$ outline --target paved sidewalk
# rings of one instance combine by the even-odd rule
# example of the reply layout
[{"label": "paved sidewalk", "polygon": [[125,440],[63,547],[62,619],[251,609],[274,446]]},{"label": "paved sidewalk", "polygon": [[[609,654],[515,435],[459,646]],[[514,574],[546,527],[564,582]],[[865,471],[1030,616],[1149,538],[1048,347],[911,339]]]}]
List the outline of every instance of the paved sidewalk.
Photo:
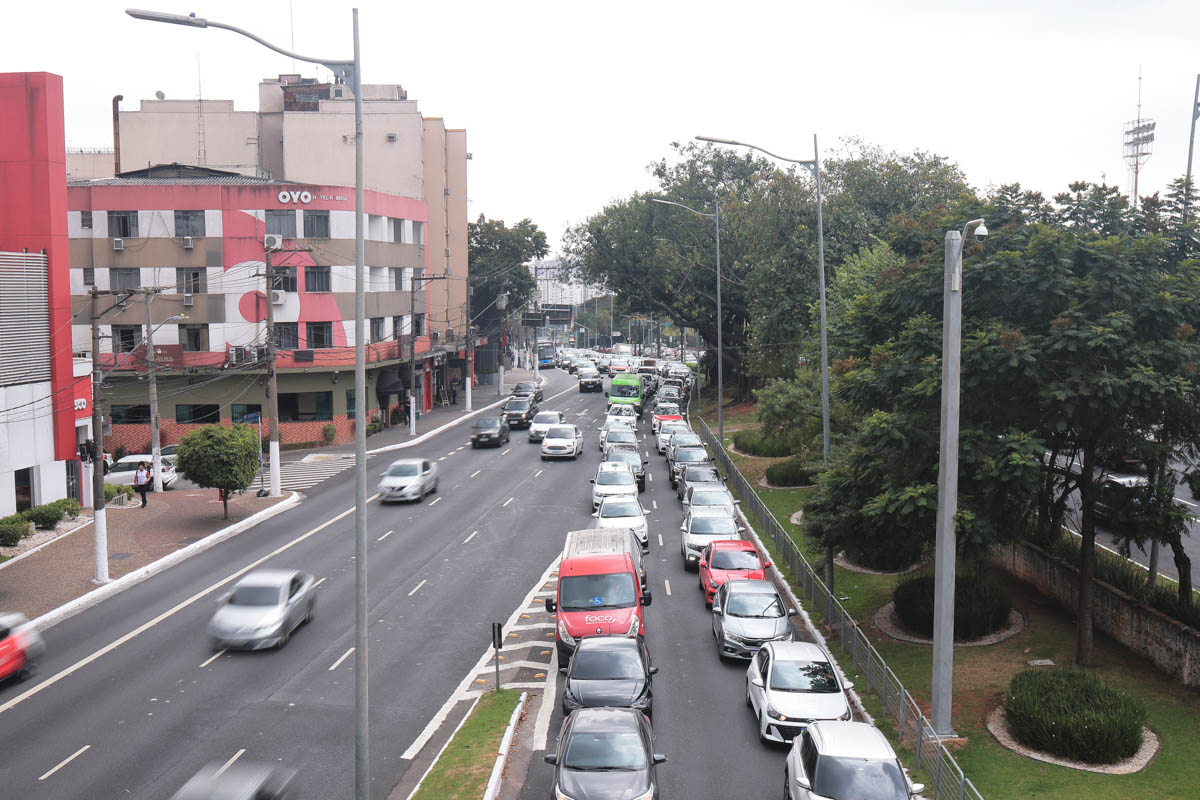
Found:
[{"label": "paved sidewalk", "polygon": [[[215,489],[174,489],[161,493],[150,493],[145,510],[135,498],[129,506],[106,505],[110,580],[114,580],[288,498],[257,498],[251,492],[233,497],[229,503],[229,520],[222,519],[222,505]],[[19,612],[33,620],[97,588],[91,580],[94,575],[93,526],[89,522],[76,530],[52,540],[37,550],[0,566],[0,609]]]}]

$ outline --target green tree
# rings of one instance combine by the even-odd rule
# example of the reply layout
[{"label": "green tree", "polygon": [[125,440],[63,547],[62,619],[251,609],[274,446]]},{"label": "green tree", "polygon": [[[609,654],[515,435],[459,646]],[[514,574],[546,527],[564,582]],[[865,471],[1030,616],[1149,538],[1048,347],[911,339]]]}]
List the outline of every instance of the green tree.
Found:
[{"label": "green tree", "polygon": [[[485,335],[495,336],[505,315],[523,307],[531,298],[537,284],[527,265],[530,261],[546,256],[549,251],[546,235],[528,217],[509,227],[501,220],[486,219],[482,213],[477,220],[468,224],[468,245],[470,306],[475,323]],[[496,309],[495,301],[501,293],[508,293],[506,312]]]},{"label": "green tree", "polygon": [[176,455],[177,468],[191,481],[204,488],[215,488],[222,491],[224,518],[228,519],[228,493],[244,490],[250,486],[259,470],[260,443],[254,428],[241,424],[230,426],[210,425],[192,431],[181,440]]}]

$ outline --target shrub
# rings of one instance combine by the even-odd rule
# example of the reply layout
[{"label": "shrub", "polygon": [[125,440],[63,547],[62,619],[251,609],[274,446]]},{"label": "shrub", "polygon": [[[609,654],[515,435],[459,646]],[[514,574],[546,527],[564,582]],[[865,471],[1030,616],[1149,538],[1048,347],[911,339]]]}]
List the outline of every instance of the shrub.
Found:
[{"label": "shrub", "polygon": [[29,535],[29,522],[19,515],[14,515],[0,519],[0,546],[9,547],[16,546],[24,536]]},{"label": "shrub", "polygon": [[337,432],[336,425],[330,423],[323,426],[323,438],[326,443],[331,443],[334,441]]},{"label": "shrub", "polygon": [[371,436],[381,431],[383,427],[382,423],[377,421],[368,422],[366,429],[366,435]]},{"label": "shrub", "polygon": [[112,502],[119,495],[125,495],[130,498],[134,496],[134,491],[131,486],[115,484],[105,484],[104,495],[105,493],[105,502]]},{"label": "shrub", "polygon": [[[974,639],[996,631],[1004,626],[1011,611],[1011,600],[1003,588],[991,580],[960,576],[955,583],[954,616],[955,640]],[[915,633],[929,637],[933,634],[934,580],[933,575],[921,575],[902,580],[893,592],[896,613],[905,628]]]},{"label": "shrub", "polygon": [[924,555],[923,545],[918,539],[906,538],[890,542],[888,547],[873,546],[871,542],[854,540],[846,543],[844,547],[845,556],[852,564],[870,569],[887,572],[895,572],[909,568],[919,561]]},{"label": "shrub", "polygon": [[1109,764],[1134,755],[1141,745],[1146,713],[1144,703],[1139,699],[1105,684],[1093,674],[1076,669],[1057,668],[1031,670],[1015,674],[1004,699],[1004,709],[1008,728],[1017,740],[1029,747],[1065,758],[1097,764]]},{"label": "shrub", "polygon": [[738,451],[756,456],[769,457],[780,457],[792,455],[795,451],[794,447],[787,441],[765,436],[758,430],[743,430],[732,433],[733,444]]},{"label": "shrub", "polygon": [[815,484],[817,475],[821,472],[821,467],[804,463],[799,459],[794,458],[790,460],[773,464],[767,468],[765,475],[769,483],[775,486],[809,486]]},{"label": "shrub", "polygon": [[53,504],[37,506],[29,510],[28,515],[29,519],[39,528],[44,529],[52,529],[64,518],[64,513],[61,508]]},{"label": "shrub", "polygon": [[50,504],[59,508],[67,519],[76,519],[82,507],[78,500],[68,497],[55,501]]}]

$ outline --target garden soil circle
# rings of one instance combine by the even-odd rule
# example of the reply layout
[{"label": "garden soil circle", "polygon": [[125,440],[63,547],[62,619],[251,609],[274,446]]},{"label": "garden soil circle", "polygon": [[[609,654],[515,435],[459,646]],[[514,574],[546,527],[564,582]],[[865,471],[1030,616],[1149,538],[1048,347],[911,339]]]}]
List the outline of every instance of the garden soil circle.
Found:
[{"label": "garden soil circle", "polygon": [[[874,621],[877,628],[891,638],[908,643],[924,645],[933,645],[933,640],[907,631],[896,614],[894,602],[888,602],[875,613]],[[973,647],[993,645],[1010,639],[1022,632],[1025,626],[1024,617],[1014,609],[1010,611],[1006,627],[987,635],[971,640],[955,641],[955,647]]]},{"label": "garden soil circle", "polygon": [[904,575],[915,571],[923,567],[928,562],[924,558],[903,570],[895,571],[887,571],[877,570],[855,564],[847,560],[844,553],[838,553],[835,559],[835,564],[840,567],[849,571],[863,574],[882,575]]},{"label": "garden soil circle", "polygon": [[1006,749],[1028,758],[1076,770],[1115,775],[1131,774],[1141,771],[1149,764],[1160,748],[1161,743],[1159,738],[1153,730],[1148,727],[1143,727],[1142,745],[1133,756],[1112,764],[1094,764],[1065,759],[1042,751],[1038,751],[1021,744],[1009,731],[1005,722],[1003,706],[1001,702],[986,715],[985,724],[989,732]]}]

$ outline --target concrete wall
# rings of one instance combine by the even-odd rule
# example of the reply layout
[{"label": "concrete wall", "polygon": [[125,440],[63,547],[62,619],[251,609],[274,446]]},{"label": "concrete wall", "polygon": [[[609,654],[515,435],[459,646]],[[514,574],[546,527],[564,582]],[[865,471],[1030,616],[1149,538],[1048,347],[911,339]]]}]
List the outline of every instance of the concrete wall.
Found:
[{"label": "concrete wall", "polygon": [[[232,100],[168,100],[142,100],[140,111],[120,111],[120,162],[122,171],[141,169],[153,164],[198,164],[254,176],[259,174],[259,125],[257,113],[252,111],[235,111]],[[204,161],[200,160],[200,110],[203,114],[204,146]]]},{"label": "concrete wall", "polygon": [[114,176],[114,155],[112,150],[98,149],[83,151],[67,151],[66,156],[66,172],[68,180],[87,180]]},{"label": "concrete wall", "polygon": [[[1096,628],[1191,687],[1200,687],[1200,632],[1166,616],[1107,584],[1096,580],[1094,592],[1094,623]],[[1026,543],[1016,543],[997,552],[992,560],[1073,612],[1076,608],[1078,568],[1051,556],[1036,546]]]}]

